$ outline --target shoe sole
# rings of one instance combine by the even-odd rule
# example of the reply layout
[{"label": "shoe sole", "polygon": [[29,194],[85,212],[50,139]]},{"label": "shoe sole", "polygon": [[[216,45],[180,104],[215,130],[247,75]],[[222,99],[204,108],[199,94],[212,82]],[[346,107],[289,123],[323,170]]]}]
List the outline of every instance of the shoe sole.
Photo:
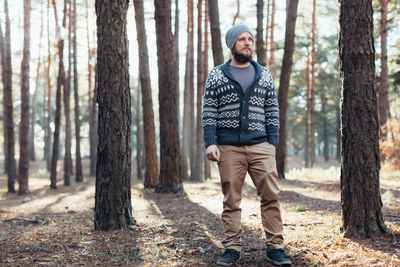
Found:
[{"label": "shoe sole", "polygon": [[231,266],[235,263],[241,259],[241,257],[239,257],[239,258],[230,264],[229,263],[221,262],[217,261],[217,266]]},{"label": "shoe sole", "polygon": [[266,255],[265,259],[270,262],[278,266],[290,266],[293,264],[291,263],[293,262],[289,261],[278,262],[272,259],[267,256]]}]

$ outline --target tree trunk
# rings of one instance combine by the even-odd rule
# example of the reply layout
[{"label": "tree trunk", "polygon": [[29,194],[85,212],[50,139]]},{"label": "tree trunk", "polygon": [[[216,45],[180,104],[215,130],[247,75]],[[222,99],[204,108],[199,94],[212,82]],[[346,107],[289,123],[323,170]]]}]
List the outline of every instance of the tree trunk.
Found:
[{"label": "tree trunk", "polygon": [[137,90],[136,113],[136,157],[137,179],[141,180],[142,178],[143,180],[142,157],[142,152],[143,154],[142,147],[142,135],[143,131],[142,130],[141,119],[142,115],[141,96],[141,89],[140,82],[139,80]]},{"label": "tree trunk", "polygon": [[214,62],[214,66],[216,66],[220,65],[224,63],[224,59],[222,46],[221,39],[220,24],[219,19],[218,0],[208,0],[209,10],[210,26],[211,30],[212,44],[212,49]]},{"label": "tree trunk", "polygon": [[313,168],[315,165],[316,156],[315,153],[315,149],[314,126],[314,117],[315,95],[315,63],[316,59],[315,44],[315,30],[316,26],[315,15],[315,0],[313,1],[312,24],[311,47],[311,64],[310,82],[308,98],[308,138],[310,158],[310,163],[309,167]]},{"label": "tree trunk", "polygon": [[235,15],[234,16],[234,17],[232,25],[235,25],[236,21],[239,16],[240,12],[240,0],[236,0],[237,11]]},{"label": "tree trunk", "polygon": [[283,179],[285,178],[285,172],[287,143],[287,127],[286,123],[287,119],[288,99],[288,93],[292,68],[294,46],[295,30],[295,26],[297,15],[298,0],[290,0],[287,11],[287,17],[286,24],[285,37],[284,52],[279,86],[278,97],[278,101],[280,109],[280,128],[279,145],[277,149],[276,155],[278,176]]},{"label": "tree trunk", "polygon": [[6,147],[5,154],[6,167],[8,192],[15,193],[15,181],[17,174],[16,168],[15,151],[14,123],[13,108],[12,83],[12,73],[11,50],[11,35],[9,14],[8,7],[8,1],[6,0],[4,1],[5,23],[5,35],[3,45],[4,43],[4,57],[2,54],[2,72],[4,88],[4,100],[5,140]]},{"label": "tree trunk", "polygon": [[31,0],[24,0],[24,40],[23,57],[21,67],[21,116],[19,138],[20,150],[20,154],[18,168],[18,179],[19,187],[18,194],[28,194],[29,192],[28,182],[29,170],[29,148],[28,144],[29,132],[29,91],[30,51],[30,27],[31,5]]},{"label": "tree trunk", "polygon": [[307,103],[306,124],[306,128],[305,149],[305,155],[304,153],[305,159],[305,167],[308,168],[310,167],[310,141],[309,143],[310,137],[309,138],[310,132],[310,102],[309,104],[310,98],[310,86],[311,88],[310,79],[310,52],[308,48],[307,49],[306,72],[305,70],[306,77],[306,99]]},{"label": "tree trunk", "polygon": [[266,20],[266,24],[265,45],[265,58],[267,66],[268,70],[269,68],[269,63],[268,52],[270,48],[269,38],[270,24],[270,12],[271,0],[267,0],[267,9]]},{"label": "tree trunk", "polygon": [[39,47],[39,51],[37,69],[36,74],[35,89],[32,101],[31,122],[30,132],[29,143],[29,156],[30,160],[34,161],[36,160],[35,151],[35,144],[34,140],[35,136],[35,129],[36,119],[35,119],[37,107],[37,97],[39,85],[40,70],[41,64],[41,50],[43,31],[43,4],[41,1],[41,24],[40,28]]},{"label": "tree trunk", "polygon": [[336,158],[339,162],[341,159],[341,123],[340,112],[340,108],[339,103],[337,103],[336,112]]},{"label": "tree trunk", "polygon": [[96,182],[95,203],[95,230],[105,230],[125,228],[133,222],[132,216],[130,183],[131,175],[131,133],[130,129],[131,117],[131,105],[129,83],[128,58],[128,43],[126,30],[128,2],[124,0],[96,0],[95,4],[97,17],[98,63],[98,90],[99,118],[98,133],[99,137]]},{"label": "tree trunk", "polygon": [[257,9],[257,26],[256,47],[257,61],[261,66],[266,66],[266,60],[265,56],[266,56],[264,47],[263,32],[263,19],[264,1],[262,0],[257,0],[257,5],[256,3]]},{"label": "tree trunk", "polygon": [[[50,183],[51,181],[50,188],[55,189],[57,188],[57,164],[59,153],[59,148],[61,111],[61,87],[65,88],[65,75],[63,58],[64,46],[64,40],[60,33],[60,28],[58,24],[57,13],[56,5],[55,0],[51,0],[53,4],[56,22],[56,34],[58,38],[58,43],[57,43],[59,58],[59,65],[57,81],[56,96],[55,127],[53,141],[51,166]],[[64,9],[63,14],[62,27],[65,28],[66,24],[66,6],[67,0],[64,0]]]},{"label": "tree trunk", "polygon": [[190,133],[190,112],[191,108],[190,105],[190,101],[191,91],[193,90],[191,86],[192,84],[191,80],[193,76],[194,69],[193,62],[194,62],[193,57],[194,47],[193,43],[194,35],[193,7],[193,0],[188,0],[187,3],[188,16],[187,35],[187,49],[185,65],[184,90],[184,104],[183,121],[182,130],[181,169],[181,175],[183,180],[188,180],[189,176],[188,174],[189,170],[188,158]]},{"label": "tree trunk", "polygon": [[169,0],[154,0],[155,10],[156,29],[157,43],[158,68],[159,76],[159,103],[160,125],[160,179],[157,192],[177,192],[183,190],[180,174],[179,149],[178,118],[176,117],[178,107],[176,101],[178,92],[173,86],[174,71],[169,67],[173,64],[170,57],[173,53],[173,46],[171,28],[171,4]]},{"label": "tree trunk", "polygon": [[79,103],[78,82],[77,59],[77,32],[76,23],[77,19],[76,8],[76,0],[73,0],[73,58],[74,78],[73,82],[74,88],[74,99],[75,105],[74,109],[75,117],[75,139],[76,144],[75,151],[76,156],[75,177],[75,182],[82,182],[83,180],[82,163],[80,147],[80,107]]},{"label": "tree trunk", "polygon": [[275,0],[272,0],[271,20],[270,33],[270,50],[269,67],[270,71],[272,76],[275,77],[275,68],[276,70],[275,61],[275,51],[276,47],[274,39],[275,18],[276,9]]},{"label": "tree trunk", "polygon": [[144,186],[152,188],[156,186],[158,182],[158,164],[156,150],[156,148],[154,118],[152,94],[151,89],[151,84],[149,66],[149,60],[146,34],[145,27],[143,0],[134,0],[135,13],[135,17],[139,50],[139,66],[140,84],[142,96],[143,122],[144,127],[145,163],[145,173]]},{"label": "tree trunk", "polygon": [[50,41],[49,16],[50,4],[50,0],[48,0],[47,5],[47,36],[48,50],[47,63],[45,75],[46,79],[46,93],[45,91],[46,99],[46,103],[44,104],[46,112],[45,114],[46,116],[45,124],[44,129],[45,127],[44,154],[44,158],[46,161],[46,165],[47,171],[51,171],[51,131],[50,124],[52,116],[52,108],[51,95],[52,97],[51,86],[50,70],[51,62],[51,53],[50,48],[51,46]]},{"label": "tree trunk", "polygon": [[372,0],[340,0],[340,35],[339,46],[341,65],[342,91],[342,107],[341,111],[342,123],[342,145],[341,180],[341,202],[344,237],[372,237],[380,235],[388,231],[384,223],[382,213],[382,203],[379,190],[379,171],[380,167],[379,152],[379,126],[375,82],[375,52],[373,34],[373,17]]},{"label": "tree trunk", "polygon": [[196,146],[195,167],[193,173],[192,180],[201,182],[204,181],[204,160],[205,154],[203,149],[204,145],[202,126],[202,100],[204,89],[204,76],[203,72],[204,64],[204,55],[202,47],[203,43],[202,38],[203,33],[202,26],[202,0],[198,0],[198,20],[197,27],[198,25],[197,42],[197,98],[197,105],[196,128]]},{"label": "tree trunk", "polygon": [[388,0],[380,0],[381,10],[380,26],[381,48],[381,68],[379,90],[379,118],[380,134],[381,138],[386,139],[387,130],[386,125],[388,114],[389,107],[388,92],[388,74],[387,51],[387,32],[388,28],[387,23],[387,10]]},{"label": "tree trunk", "polygon": [[323,141],[324,144],[323,149],[323,153],[325,162],[328,162],[329,160],[329,136],[328,127],[327,108],[326,110],[327,101],[324,92],[322,92],[321,95],[321,113],[323,117]]},{"label": "tree trunk", "polygon": [[71,55],[72,57],[71,44],[72,46],[71,33],[72,26],[71,13],[72,10],[71,5],[71,0],[68,0],[68,23],[69,21],[68,28],[68,54],[67,52],[68,60],[68,73],[63,92],[63,96],[65,116],[65,138],[64,142],[65,146],[64,165],[64,185],[68,186],[71,184],[70,179],[71,172],[72,168],[71,143],[71,131],[70,108],[70,92],[71,84],[72,64]]},{"label": "tree trunk", "polygon": [[[208,74],[208,52],[209,48],[208,41],[208,31],[209,13],[208,2],[209,1],[205,0],[205,14],[204,19],[205,23],[204,30],[204,58],[203,82],[206,81]],[[211,165],[209,160],[204,155],[205,171],[205,179],[211,179]],[[202,148],[204,154],[205,149],[204,144]],[[203,90],[204,92],[204,87]]]},{"label": "tree trunk", "polygon": [[90,175],[95,177],[96,173],[97,159],[98,136],[98,130],[97,132],[98,124],[98,110],[96,102],[97,101],[98,87],[98,65],[96,61],[94,69],[95,71],[94,80],[95,81],[93,91],[92,103],[90,106],[90,126],[91,124],[90,131],[90,139],[91,137],[90,144]]}]

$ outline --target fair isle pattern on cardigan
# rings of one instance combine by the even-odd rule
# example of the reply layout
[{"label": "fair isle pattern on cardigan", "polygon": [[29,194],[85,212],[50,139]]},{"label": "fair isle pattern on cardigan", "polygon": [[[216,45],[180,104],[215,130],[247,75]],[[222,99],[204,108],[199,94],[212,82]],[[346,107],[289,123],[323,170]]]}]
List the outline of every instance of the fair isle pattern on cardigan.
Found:
[{"label": "fair isle pattern on cardigan", "polygon": [[239,83],[237,82],[229,71],[228,66],[231,60],[224,64],[212,69],[208,76],[205,87],[203,104],[202,121],[205,143],[206,147],[212,144],[249,145],[260,143],[266,141],[276,146],[278,145],[279,133],[279,111],[277,97],[273,79],[269,71],[254,61],[251,62],[255,68],[256,74],[251,86],[244,93]]}]

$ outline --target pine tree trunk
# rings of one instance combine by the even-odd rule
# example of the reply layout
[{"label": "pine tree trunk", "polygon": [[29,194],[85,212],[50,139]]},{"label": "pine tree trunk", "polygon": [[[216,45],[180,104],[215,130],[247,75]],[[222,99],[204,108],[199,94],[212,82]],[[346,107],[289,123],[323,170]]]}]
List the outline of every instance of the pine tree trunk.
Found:
[{"label": "pine tree trunk", "polygon": [[52,113],[51,96],[52,98],[51,85],[50,71],[51,61],[51,53],[50,49],[51,45],[50,43],[49,16],[50,4],[50,0],[48,0],[47,7],[47,36],[48,50],[47,63],[45,75],[46,79],[46,93],[45,91],[46,99],[45,108],[46,112],[45,115],[46,117],[45,124],[44,157],[46,161],[46,165],[47,171],[51,171],[51,131],[50,124],[52,117]]},{"label": "pine tree trunk", "polygon": [[325,162],[328,162],[329,160],[329,136],[328,127],[327,108],[326,110],[327,101],[324,93],[321,93],[321,113],[323,117],[323,141],[324,139],[323,153]]},{"label": "pine tree trunk", "polygon": [[98,82],[98,65],[96,61],[94,69],[95,71],[94,79],[95,83],[94,84],[92,102],[90,106],[90,139],[91,137],[90,144],[90,175],[95,177],[96,173],[97,159],[98,136],[98,130],[97,132],[98,124],[98,115],[97,117],[98,111],[97,104]]},{"label": "pine tree trunk", "polygon": [[309,119],[308,125],[309,127],[309,133],[308,137],[310,157],[310,166],[311,168],[315,167],[316,156],[315,153],[315,147],[314,126],[315,92],[315,64],[316,60],[315,41],[316,35],[315,31],[316,27],[315,13],[316,9],[315,5],[316,1],[313,1],[312,24],[311,50],[311,74],[310,72],[311,77],[310,82],[311,82],[310,87],[309,100],[308,102],[309,106],[308,110],[309,114],[308,120]]},{"label": "pine tree trunk", "polygon": [[72,168],[71,161],[72,163],[71,148],[71,130],[70,107],[70,92],[71,84],[72,64],[71,55],[72,57],[71,45],[72,47],[71,32],[72,27],[71,12],[72,11],[71,4],[71,0],[68,0],[68,23],[69,21],[68,28],[68,51],[67,55],[68,59],[68,70],[67,79],[65,80],[65,84],[63,92],[63,97],[65,116],[65,138],[64,142],[65,146],[64,165],[64,185],[67,186],[71,185],[70,178]]},{"label": "pine tree trunk", "polygon": [[21,67],[21,116],[19,138],[20,150],[20,154],[18,168],[18,179],[19,187],[18,194],[28,194],[29,192],[28,182],[29,170],[29,146],[28,142],[29,134],[29,91],[30,49],[30,27],[31,5],[31,0],[24,0],[24,40],[23,57]]},{"label": "pine tree trunk", "polygon": [[382,213],[382,203],[379,188],[379,171],[380,167],[379,152],[379,126],[375,82],[375,52],[373,34],[373,17],[372,0],[341,0],[340,5],[340,35],[339,46],[341,65],[342,91],[342,107],[341,111],[342,123],[342,145],[341,180],[341,202],[344,237],[371,237],[378,236],[388,231],[384,223]]},{"label": "pine tree trunk", "polygon": [[128,58],[128,44],[126,27],[127,21],[128,2],[124,0],[96,0],[95,4],[97,17],[98,63],[98,90],[99,120],[98,131],[99,137],[96,181],[95,204],[95,230],[107,230],[124,228],[133,223],[132,217],[130,179],[131,181],[131,133],[130,129],[131,117],[131,105],[129,83]]},{"label": "pine tree trunk", "polygon": [[337,103],[336,112],[336,158],[339,162],[341,159],[341,125],[340,110],[339,103]]},{"label": "pine tree trunk", "polygon": [[266,20],[266,24],[265,45],[265,58],[267,66],[268,70],[269,68],[269,63],[268,52],[270,48],[269,36],[270,26],[270,12],[271,0],[267,0],[267,9]]},{"label": "pine tree trunk", "polygon": [[[204,45],[204,64],[203,77],[203,81],[206,81],[208,74],[208,52],[209,48],[208,39],[209,13],[208,2],[209,1],[205,0],[205,14],[204,19],[205,23],[204,30]],[[204,155],[205,171],[205,179],[211,179],[211,164],[209,160]],[[205,149],[204,145],[203,145],[202,149],[204,154]]]},{"label": "pine tree trunk", "polygon": [[193,0],[187,0],[188,19],[187,30],[187,49],[185,65],[184,90],[184,105],[183,118],[182,133],[181,166],[181,173],[183,181],[188,180],[189,176],[188,174],[189,170],[188,157],[189,148],[190,124],[190,101],[191,83],[191,79],[193,71],[193,55],[194,50],[193,41],[194,37],[193,4]]},{"label": "pine tree trunk", "polygon": [[275,77],[275,71],[276,67],[275,62],[275,51],[276,47],[274,39],[275,18],[276,9],[275,0],[272,0],[271,15],[270,37],[270,50],[269,67],[270,71],[272,76]]},{"label": "pine tree trunk", "polygon": [[177,112],[176,94],[178,94],[177,90],[173,86],[174,73],[170,67],[173,63],[170,55],[173,55],[173,45],[171,29],[171,4],[169,0],[154,0],[155,10],[158,64],[159,78],[159,103],[160,125],[160,181],[156,192],[177,192],[183,190],[180,174],[179,147],[178,121]]},{"label": "pine tree trunk", "polygon": [[4,1],[5,23],[5,28],[4,41],[0,43],[4,44],[4,48],[2,44],[2,78],[4,86],[4,103],[3,101],[4,109],[4,121],[5,129],[4,127],[5,137],[5,167],[7,175],[7,180],[8,192],[15,193],[15,182],[17,174],[16,168],[15,151],[14,123],[13,108],[12,83],[12,73],[11,50],[11,35],[9,14],[8,7],[8,1],[6,0]]},{"label": "pine tree trunk", "polygon": [[310,137],[309,138],[310,132],[310,102],[309,104],[310,98],[310,91],[311,87],[310,80],[310,52],[308,48],[307,49],[306,72],[305,70],[306,77],[306,97],[307,103],[306,124],[306,128],[305,149],[305,155],[304,153],[305,159],[305,167],[308,168],[310,167],[310,141],[309,143]]},{"label": "pine tree trunk", "polygon": [[142,135],[143,131],[142,130],[141,119],[142,115],[141,96],[141,89],[140,82],[138,82],[136,105],[136,159],[137,179],[141,180],[142,178],[143,180],[142,157],[142,152],[143,154],[142,147]]},{"label": "pine tree trunk", "polygon": [[197,104],[196,127],[196,146],[195,167],[193,173],[192,180],[201,182],[204,181],[204,144],[204,140],[202,128],[202,115],[201,117],[202,109],[202,100],[204,89],[204,82],[203,80],[204,76],[203,72],[204,64],[204,55],[202,47],[203,43],[202,37],[203,33],[202,26],[202,0],[198,0],[198,20],[197,27],[198,25],[197,42]]},{"label": "pine tree trunk", "polygon": [[256,47],[257,61],[261,66],[266,66],[266,62],[264,45],[263,34],[263,19],[264,1],[262,0],[257,0],[257,5],[256,3],[257,11],[257,26]]},{"label": "pine tree trunk", "polygon": [[[56,22],[56,34],[59,38],[57,43],[59,58],[59,65],[57,81],[56,96],[55,128],[53,140],[52,153],[51,166],[50,183],[51,181],[50,188],[55,189],[57,188],[57,163],[59,154],[60,136],[60,131],[61,109],[61,94],[62,90],[61,87],[65,88],[65,75],[63,58],[64,46],[64,40],[60,34],[60,29],[58,24],[57,13],[56,5],[55,0],[52,0],[53,3]],[[67,0],[64,0],[64,9],[63,14],[62,27],[65,28],[66,24],[66,6]]]},{"label": "pine tree trunk", "polygon": [[224,63],[224,59],[222,46],[221,39],[220,24],[219,19],[218,0],[208,0],[209,10],[210,26],[211,30],[212,44],[212,49],[214,62],[214,66],[216,66],[220,65]]},{"label": "pine tree trunk", "polygon": [[236,21],[240,14],[240,0],[236,0],[237,12],[235,13],[232,25],[235,25]]},{"label": "pine tree trunk", "polygon": [[81,144],[80,137],[80,109],[78,87],[78,82],[77,59],[77,31],[76,24],[77,20],[76,7],[76,0],[73,0],[73,58],[74,78],[73,82],[74,88],[74,100],[75,104],[74,108],[75,118],[75,141],[76,145],[75,150],[76,157],[75,176],[75,182],[82,182],[83,180],[82,161],[81,157],[80,144]]},{"label": "pine tree trunk", "polygon": [[297,15],[298,0],[290,0],[287,11],[287,15],[285,35],[284,53],[278,93],[278,100],[280,112],[280,128],[279,145],[276,154],[278,177],[284,179],[285,177],[286,152],[287,148],[287,127],[286,123],[287,119],[288,99],[288,93],[292,68],[294,46],[295,30],[295,26]]},{"label": "pine tree trunk", "polygon": [[145,149],[144,153],[145,157],[145,173],[144,186],[152,188],[156,186],[158,182],[158,164],[156,150],[156,148],[154,118],[152,94],[151,89],[151,84],[149,66],[149,60],[146,34],[145,27],[143,0],[134,0],[135,13],[135,17],[139,50],[139,66],[140,84],[142,100],[144,135],[144,141]]},{"label": "pine tree trunk", "polygon": [[380,0],[381,11],[380,26],[381,48],[381,68],[379,90],[379,118],[380,134],[381,138],[386,139],[387,132],[386,125],[388,114],[389,107],[388,92],[388,74],[387,51],[387,28],[388,30],[387,21],[387,10],[388,0]]}]

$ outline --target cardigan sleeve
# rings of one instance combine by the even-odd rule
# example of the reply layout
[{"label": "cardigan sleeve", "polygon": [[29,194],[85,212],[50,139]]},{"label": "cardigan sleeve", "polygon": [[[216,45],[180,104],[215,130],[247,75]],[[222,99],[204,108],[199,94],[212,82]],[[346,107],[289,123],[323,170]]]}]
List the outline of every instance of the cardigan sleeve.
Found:
[{"label": "cardigan sleeve", "polygon": [[271,74],[267,70],[267,80],[269,80],[268,85],[265,104],[264,103],[265,115],[265,124],[267,135],[267,141],[277,147],[279,142],[279,107],[274,82]]},{"label": "cardigan sleeve", "polygon": [[218,100],[217,93],[213,85],[213,76],[212,72],[208,75],[205,87],[203,100],[202,123],[204,138],[205,145],[206,149],[209,145],[216,144],[216,131],[218,111]]}]

